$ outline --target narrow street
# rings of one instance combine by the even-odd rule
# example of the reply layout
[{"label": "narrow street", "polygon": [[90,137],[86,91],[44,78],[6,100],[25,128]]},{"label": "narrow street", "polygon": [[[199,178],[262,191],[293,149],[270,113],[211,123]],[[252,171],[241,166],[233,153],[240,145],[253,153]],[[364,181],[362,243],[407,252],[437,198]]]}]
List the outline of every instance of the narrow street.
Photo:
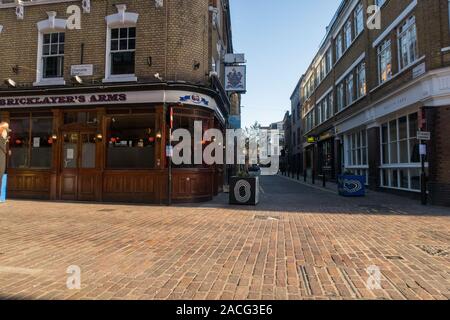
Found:
[{"label": "narrow street", "polygon": [[[370,192],[367,198],[342,199],[335,193],[276,176],[261,178],[261,204],[256,207],[228,206],[225,193],[209,203],[197,205],[181,205],[173,207],[24,201],[10,200],[0,206],[0,297],[10,299],[271,299],[450,299],[450,212],[445,208],[420,206],[417,202],[396,196]],[[81,271],[81,290],[69,290],[66,285],[68,266],[78,266]],[[381,288],[368,288],[368,268],[379,268],[381,279]]]}]

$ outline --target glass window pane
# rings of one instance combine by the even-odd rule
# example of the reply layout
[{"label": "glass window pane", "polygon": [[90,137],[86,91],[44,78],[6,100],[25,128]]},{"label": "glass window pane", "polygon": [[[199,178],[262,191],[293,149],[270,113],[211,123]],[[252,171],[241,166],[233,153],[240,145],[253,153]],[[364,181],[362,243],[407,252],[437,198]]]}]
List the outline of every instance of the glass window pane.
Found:
[{"label": "glass window pane", "polygon": [[108,135],[107,168],[118,169],[134,168],[137,169],[150,169],[155,167],[155,146],[157,137],[155,117],[152,115],[135,115],[133,116],[119,116],[111,118],[109,122]]},{"label": "glass window pane", "polygon": [[44,34],[43,43],[45,44],[49,44],[50,42],[50,34]]},{"label": "glass window pane", "polygon": [[393,164],[398,163],[398,157],[397,142],[395,142],[390,144],[390,163]]},{"label": "glass window pane", "polygon": [[121,28],[120,31],[120,38],[127,38],[128,29],[126,28]]},{"label": "glass window pane", "polygon": [[407,163],[409,162],[408,147],[408,140],[404,140],[399,142],[400,152],[400,163]]},{"label": "glass window pane", "polygon": [[58,43],[59,35],[58,33],[52,33],[51,36],[51,40],[52,44]]},{"label": "glass window pane", "polygon": [[405,189],[409,189],[409,183],[408,170],[406,169],[404,169],[399,171],[400,177],[400,187]]},{"label": "glass window pane", "polygon": [[416,190],[420,190],[421,188],[420,183],[421,185],[421,178],[420,169],[412,169],[410,170],[411,180],[411,189]]},{"label": "glass window pane", "polygon": [[59,54],[64,54],[64,44],[60,44],[59,47],[58,55]]},{"label": "glass window pane", "polygon": [[128,42],[128,49],[130,50],[134,50],[135,48],[135,39],[129,39]]},{"label": "glass window pane", "polygon": [[409,136],[410,138],[417,137],[417,132],[419,127],[418,124],[418,113],[414,113],[409,115],[409,132],[410,130]]},{"label": "glass window pane", "polygon": [[388,144],[384,144],[382,145],[383,153],[383,164],[389,164],[389,155]]},{"label": "glass window pane", "polygon": [[63,141],[63,167],[69,169],[74,169],[78,167],[77,161],[78,157],[78,134],[76,133],[67,133],[69,134],[64,134]]},{"label": "glass window pane", "polygon": [[382,143],[387,143],[388,141],[388,128],[387,124],[383,124],[382,127]]},{"label": "glass window pane", "polygon": [[112,29],[111,32],[111,38],[114,39],[118,39],[119,31],[119,29]]},{"label": "glass window pane", "polygon": [[56,44],[52,44],[51,47],[51,52],[49,52],[53,55],[56,55],[58,52],[58,45]]},{"label": "glass window pane", "polygon": [[421,162],[420,158],[419,145],[420,145],[418,140],[416,139],[411,139],[410,142],[410,157],[409,161],[412,163],[419,163]]},{"label": "glass window pane", "polygon": [[53,124],[53,118],[36,118],[32,119],[32,123],[31,160],[30,166],[36,168],[51,168],[52,152],[52,148],[53,142],[52,138]]},{"label": "glass window pane", "polygon": [[44,45],[43,48],[43,55],[49,55],[50,51],[50,46],[48,45]]},{"label": "glass window pane", "polygon": [[126,39],[122,39],[121,38],[120,43],[119,49],[122,50],[127,50],[127,41]]},{"label": "glass window pane", "polygon": [[399,120],[399,139],[406,139],[408,134],[407,121],[406,115],[405,117],[401,117]]},{"label": "glass window pane", "polygon": [[114,51],[115,51],[119,49],[119,45],[118,40],[112,40],[111,43],[111,50]]},{"label": "glass window pane", "polygon": [[114,75],[121,74],[134,74],[135,70],[135,53],[133,52],[117,52],[119,53],[114,53],[113,52],[111,61],[112,65],[112,69],[111,73]]},{"label": "glass window pane", "polygon": [[25,168],[29,166],[29,160],[28,162],[29,152],[29,124],[30,126],[29,118],[24,119],[11,119],[10,124],[11,129],[9,146],[11,151],[11,155],[9,161],[9,166],[12,168]]},{"label": "glass window pane", "polygon": [[394,169],[395,170],[390,170],[391,174],[391,187],[396,188],[400,187],[399,186],[398,179],[398,170]]},{"label": "glass window pane", "polygon": [[134,27],[130,28],[129,27],[129,32],[128,37],[131,38],[135,38],[136,36],[136,28]]},{"label": "glass window pane", "polygon": [[397,122],[398,121],[394,120],[389,123],[390,133],[390,142],[397,141]]},{"label": "glass window pane", "polygon": [[389,170],[384,169],[383,171],[382,169],[382,185],[388,187],[389,187]]},{"label": "glass window pane", "polygon": [[82,148],[81,153],[82,151],[81,160],[81,167],[84,168],[95,168],[96,143],[95,139],[95,135],[91,134],[82,134]]},{"label": "glass window pane", "polygon": [[65,34],[66,33],[63,32],[59,33],[59,41],[60,43],[64,43],[65,41]]}]

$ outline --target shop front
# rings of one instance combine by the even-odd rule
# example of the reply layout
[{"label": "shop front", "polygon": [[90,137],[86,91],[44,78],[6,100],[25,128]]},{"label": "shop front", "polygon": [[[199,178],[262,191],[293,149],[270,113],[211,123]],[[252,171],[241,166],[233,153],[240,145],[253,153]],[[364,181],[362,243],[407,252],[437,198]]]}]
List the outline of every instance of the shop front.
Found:
[{"label": "shop front", "polygon": [[[165,203],[168,199],[169,163],[166,153],[166,146],[169,140],[168,110],[172,109],[173,119],[173,129],[183,128],[193,132],[194,121],[202,121],[203,129],[213,128],[224,129],[225,109],[219,106],[211,95],[194,91],[172,90],[123,91],[122,92],[53,94],[47,96],[31,95],[0,97],[0,119],[9,123],[12,130],[9,143],[10,155],[8,163],[8,195],[13,198],[43,199],[77,201]],[[220,191],[223,184],[223,166],[191,165],[173,166],[171,198],[175,202],[191,202],[209,200]]]}]

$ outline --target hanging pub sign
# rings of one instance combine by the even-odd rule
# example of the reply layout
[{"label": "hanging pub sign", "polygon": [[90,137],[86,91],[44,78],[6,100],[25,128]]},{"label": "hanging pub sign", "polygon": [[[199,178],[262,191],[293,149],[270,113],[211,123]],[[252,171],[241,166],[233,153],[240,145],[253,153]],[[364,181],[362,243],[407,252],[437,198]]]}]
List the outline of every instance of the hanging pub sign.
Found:
[{"label": "hanging pub sign", "polygon": [[241,66],[226,66],[225,69],[225,89],[226,91],[235,92],[245,92],[246,90],[246,66],[245,66],[239,65]]}]

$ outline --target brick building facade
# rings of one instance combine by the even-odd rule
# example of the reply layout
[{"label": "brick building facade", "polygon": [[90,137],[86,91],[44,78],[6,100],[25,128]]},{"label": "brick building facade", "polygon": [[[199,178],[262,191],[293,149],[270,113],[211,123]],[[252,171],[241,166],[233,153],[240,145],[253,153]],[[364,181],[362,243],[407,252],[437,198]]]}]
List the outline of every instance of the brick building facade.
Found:
[{"label": "brick building facade", "polygon": [[[421,189],[421,161],[417,131],[431,131],[431,141],[427,142],[426,168],[429,196],[433,204],[450,205],[450,165],[448,156],[450,127],[448,120],[450,116],[450,42],[449,1],[442,0],[343,0],[327,29],[326,36],[316,56],[306,72],[301,84],[302,116],[305,129],[304,141],[308,138],[315,139],[315,143],[304,142],[304,165],[309,175],[327,174],[331,179],[335,179],[337,174],[348,172],[366,176],[368,187],[418,197]],[[374,12],[373,4],[379,7]]]},{"label": "brick building facade", "polygon": [[291,156],[290,154],[291,162],[291,170],[294,175],[299,175],[303,174],[303,137],[302,114],[302,108],[301,110],[302,103],[300,99],[300,85],[303,79],[300,79],[295,88],[290,98],[291,102],[291,138],[290,136],[291,144]]},{"label": "brick building facade", "polygon": [[[168,181],[168,162],[166,148],[169,138],[169,113],[173,114],[173,129],[182,128],[193,130],[193,120],[202,120],[204,130],[211,128],[226,129],[229,112],[239,112],[240,97],[235,95],[231,103],[229,94],[224,90],[224,54],[233,53],[229,0],[194,0],[186,1],[164,0],[40,0],[16,2],[7,0],[0,0],[0,40],[3,45],[0,54],[0,120],[9,122],[13,130],[10,142],[11,156],[9,160],[8,185],[9,195],[13,197],[68,200],[166,202],[169,188],[174,201],[196,201],[210,199],[222,189],[224,171],[222,166],[178,166],[172,170],[172,182]],[[72,19],[79,12],[79,20]]]}]

